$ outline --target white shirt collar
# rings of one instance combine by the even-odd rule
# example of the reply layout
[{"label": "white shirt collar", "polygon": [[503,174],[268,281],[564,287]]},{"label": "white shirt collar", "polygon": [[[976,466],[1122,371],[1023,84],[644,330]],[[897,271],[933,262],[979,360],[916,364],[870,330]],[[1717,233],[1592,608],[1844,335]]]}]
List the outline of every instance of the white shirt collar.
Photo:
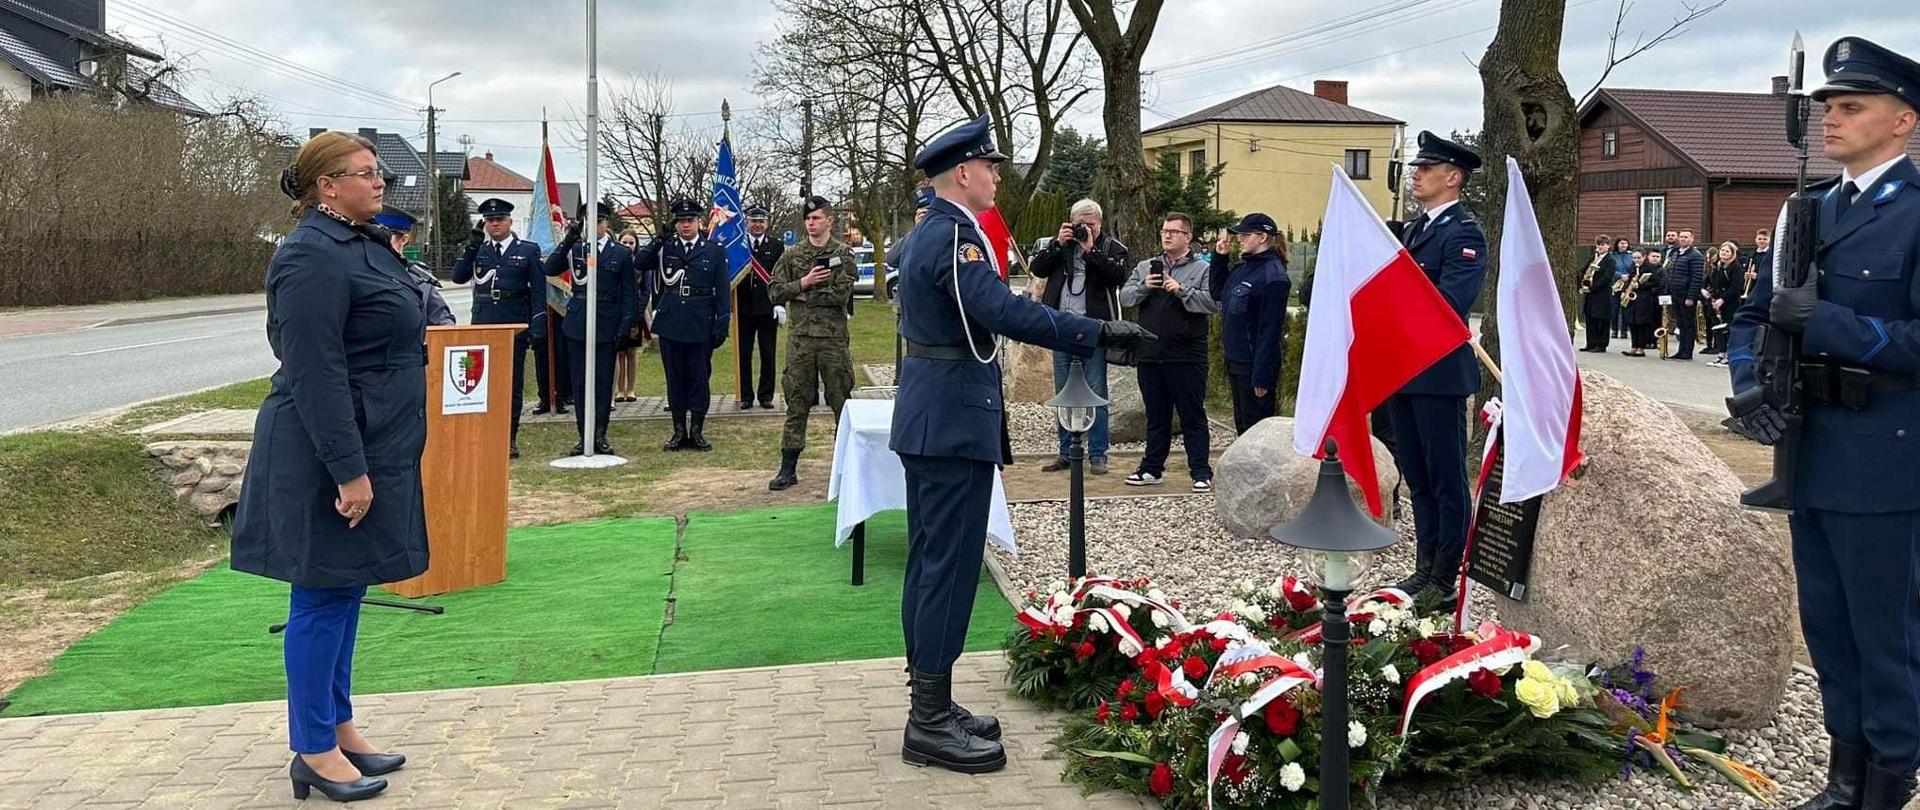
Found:
[{"label": "white shirt collar", "polygon": [[609,236],[601,236],[596,243],[596,251],[604,251],[608,246],[610,238]]},{"label": "white shirt collar", "polygon": [[1908,158],[1907,154],[1903,153],[1890,160],[1866,171],[1857,178],[1851,176],[1850,170],[1843,171],[1842,186],[1847,182],[1853,182],[1859,192],[1863,193],[1872,188],[1881,177],[1897,163]]},{"label": "white shirt collar", "polygon": [[495,241],[496,246],[499,251],[504,254],[514,243],[514,237],[510,233],[507,237]]},{"label": "white shirt collar", "polygon": [[1443,213],[1458,203],[1459,199],[1457,198],[1432,208],[1427,209],[1425,213],[1429,217],[1430,223],[1438,221]]}]

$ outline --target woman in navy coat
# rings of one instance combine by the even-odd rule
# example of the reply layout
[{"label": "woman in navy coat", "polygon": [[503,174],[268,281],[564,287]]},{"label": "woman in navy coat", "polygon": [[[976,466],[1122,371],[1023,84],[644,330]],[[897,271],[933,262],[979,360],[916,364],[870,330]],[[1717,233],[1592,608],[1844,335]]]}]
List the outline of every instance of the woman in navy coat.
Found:
[{"label": "woman in navy coat", "polygon": [[370,224],[382,207],[384,183],[371,143],[354,135],[328,131],[308,141],[281,177],[282,190],[295,200],[296,227],[281,241],[266,276],[268,340],[280,365],[260,409],[233,532],[232,568],[291,583],[291,605],[284,640],[294,796],[304,799],[313,787],[338,802],[368,797],[386,788],[379,775],[401,767],[403,756],[377,753],[356,728],[350,700],[352,659],[360,602],[369,585],[415,577],[427,568],[428,556],[419,464],[425,441],[424,317],[418,292],[380,227]]}]

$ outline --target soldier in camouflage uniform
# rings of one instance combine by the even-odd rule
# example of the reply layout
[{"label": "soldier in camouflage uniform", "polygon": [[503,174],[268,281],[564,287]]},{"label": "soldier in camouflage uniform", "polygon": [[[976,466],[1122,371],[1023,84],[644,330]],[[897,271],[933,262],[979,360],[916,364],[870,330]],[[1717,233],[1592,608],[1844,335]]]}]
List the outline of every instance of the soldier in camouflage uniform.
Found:
[{"label": "soldier in camouflage uniform", "polygon": [[859,269],[847,245],[833,239],[833,215],[827,200],[815,195],[804,202],[806,240],[786,250],[774,267],[770,296],[774,304],[786,307],[789,338],[783,384],[787,413],[781,441],[782,459],[780,470],[767,486],[773,491],[785,490],[797,483],[796,464],[805,443],[809,411],[824,384],[824,396],[836,419],[854,384],[850,355],[847,311]]}]

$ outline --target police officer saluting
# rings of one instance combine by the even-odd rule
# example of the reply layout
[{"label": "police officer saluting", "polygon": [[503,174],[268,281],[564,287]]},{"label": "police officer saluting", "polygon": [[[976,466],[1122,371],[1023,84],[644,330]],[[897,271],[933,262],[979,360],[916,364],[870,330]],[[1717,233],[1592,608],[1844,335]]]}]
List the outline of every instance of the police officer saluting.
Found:
[{"label": "police officer saluting", "polygon": [[[537,244],[517,239],[512,232],[512,204],[498,198],[490,198],[480,203],[481,224],[475,225],[468,245],[456,262],[453,273],[454,283],[473,282],[472,324],[530,324],[534,313],[544,305],[541,272],[542,259]],[[512,358],[513,381],[510,456],[518,459],[517,437],[524,403],[525,362],[531,336],[525,329],[515,334]]]},{"label": "police officer saluting", "polygon": [[581,239],[586,207],[582,204],[570,229],[545,262],[545,275],[558,276],[572,267],[572,294],[560,329],[567,342],[567,358],[575,405],[575,422],[580,441],[568,452],[571,456],[585,453],[585,368],[587,345],[586,320],[590,275],[597,275],[592,291],[598,302],[594,336],[594,383],[593,402],[596,416],[594,442],[595,454],[615,453],[607,438],[614,374],[614,359],[618,339],[638,325],[642,306],[630,251],[611,236],[612,209],[603,204],[597,206],[596,236],[591,243],[597,255],[596,267],[590,271],[587,262],[588,245]]},{"label": "police officer saluting", "polygon": [[[1824,57],[1828,83],[1811,94],[1827,106],[1821,124],[1825,156],[1845,167],[1842,175],[1808,189],[1819,201],[1816,275],[1801,286],[1774,288],[1764,267],[1748,300],[1734,317],[1728,360],[1736,393],[1758,386],[1753,340],[1760,326],[1801,334],[1802,377],[1808,396],[1793,479],[1791,530],[1801,621],[1819,683],[1831,751],[1827,788],[1801,809],[1901,810],[1913,796],[1920,753],[1920,490],[1909,477],[1920,465],[1920,263],[1920,172],[1905,152],[1920,113],[1920,64],[1858,37],[1837,40]],[[1785,422],[1764,402],[1740,415],[1747,432],[1767,444],[1778,440]]]},{"label": "police officer saluting", "polygon": [[[1467,446],[1466,399],[1480,389],[1480,372],[1471,347],[1463,345],[1406,384],[1387,401],[1396,464],[1407,485],[1414,513],[1417,560],[1415,574],[1395,586],[1414,596],[1425,590],[1441,595],[1440,610],[1451,613],[1457,600],[1456,580],[1464,551],[1469,515],[1469,492],[1465,469]],[[1482,229],[1459,198],[1471,172],[1479,168],[1482,161],[1471,149],[1423,131],[1418,138],[1418,154],[1411,162],[1411,194],[1425,209],[1402,233],[1403,244],[1464,323],[1485,279],[1486,240]]]},{"label": "police officer saluting", "polygon": [[640,251],[635,264],[646,280],[652,309],[651,322],[661,353],[674,431],[662,450],[675,451],[686,448],[702,451],[712,450],[704,435],[704,423],[710,401],[710,377],[713,351],[725,342],[729,329],[729,270],[723,246],[704,237],[699,230],[700,206],[683,198],[672,203],[673,227]]},{"label": "police officer saluting", "polygon": [[906,477],[910,547],[901,608],[912,693],[901,758],[912,765],[936,765],[964,773],[983,773],[1003,768],[1006,761],[997,720],[969,714],[951,700],[951,674],[964,642],[981,566],[996,465],[1008,463],[995,335],[1087,356],[1105,346],[1132,346],[1153,336],[1133,322],[1097,320],[1051,309],[1013,294],[1002,282],[989,257],[976,215],[994,205],[998,163],[1007,159],[992,143],[984,115],[933,140],[915,159],[915,166],[930,177],[937,196],[903,254],[899,286],[901,331],[907,342],[891,427],[890,447],[900,456]]},{"label": "police officer saluting", "polygon": [[[786,247],[780,240],[767,236],[770,215],[766,206],[755,204],[745,210],[747,240],[752,256],[752,261],[736,289],[735,311],[738,322],[737,364],[740,382],[738,408],[744,411],[753,406],[756,394],[761,408],[771,409],[775,385],[774,373],[778,328],[775,312],[776,302],[771,300],[769,290],[774,270]],[[757,384],[753,359],[756,347],[760,355]]]},{"label": "police officer saluting", "polygon": [[768,486],[771,491],[785,490],[797,483],[796,463],[805,446],[808,417],[816,397],[822,393],[836,420],[853,387],[848,324],[845,310],[858,277],[858,266],[847,246],[832,237],[834,219],[829,201],[814,195],[803,203],[806,240],[785,253],[773,272],[772,303],[788,307],[789,342],[784,383],[787,412],[781,439],[782,465]]}]

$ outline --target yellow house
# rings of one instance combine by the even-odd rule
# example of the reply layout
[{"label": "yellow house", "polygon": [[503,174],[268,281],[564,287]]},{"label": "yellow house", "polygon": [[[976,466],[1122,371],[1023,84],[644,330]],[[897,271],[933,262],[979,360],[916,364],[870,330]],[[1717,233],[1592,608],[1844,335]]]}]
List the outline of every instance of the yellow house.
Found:
[{"label": "yellow house", "polygon": [[1148,166],[1157,166],[1163,154],[1176,154],[1183,175],[1224,163],[1225,168],[1216,189],[1216,207],[1243,215],[1256,211],[1267,213],[1283,228],[1299,234],[1315,231],[1325,211],[1332,165],[1342,165],[1381,215],[1390,219],[1395,197],[1387,182],[1388,165],[1396,160],[1405,124],[1401,121],[1347,104],[1347,81],[1317,80],[1312,94],[1279,85],[1256,91],[1155,126],[1142,133]]}]

